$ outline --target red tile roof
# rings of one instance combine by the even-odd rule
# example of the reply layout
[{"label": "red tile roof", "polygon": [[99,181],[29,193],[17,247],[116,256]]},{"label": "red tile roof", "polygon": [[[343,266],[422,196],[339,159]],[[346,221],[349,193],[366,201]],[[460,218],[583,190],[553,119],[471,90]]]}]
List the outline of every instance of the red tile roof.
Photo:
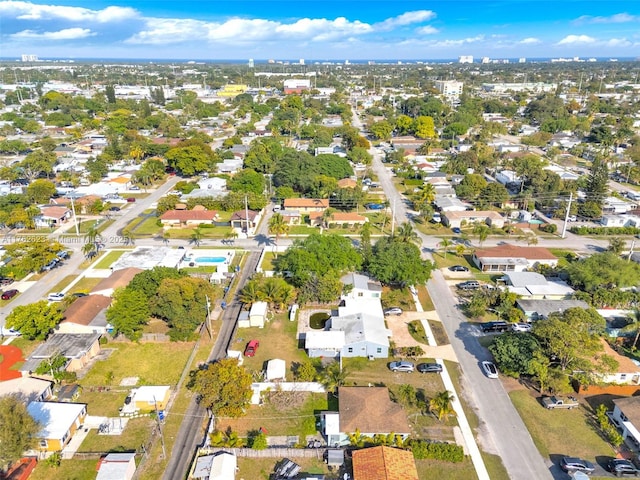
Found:
[{"label": "red tile roof", "polygon": [[329,208],[329,199],[318,199],[296,198],[290,198],[284,200],[284,205],[285,209],[306,208]]},{"label": "red tile roof", "polygon": [[354,451],[352,459],[353,461],[353,476],[354,480],[419,480],[418,474],[413,455],[411,451],[383,446],[378,446]]},{"label": "red tile roof", "polygon": [[556,256],[552,254],[549,250],[543,247],[526,247],[507,244],[497,246],[483,249],[479,249],[475,251],[475,256],[478,258],[525,258],[529,260],[557,260]]},{"label": "red tile roof", "polygon": [[217,215],[217,211],[207,210],[169,210],[160,217],[161,220],[168,221],[178,221],[183,223],[189,221],[213,221]]}]

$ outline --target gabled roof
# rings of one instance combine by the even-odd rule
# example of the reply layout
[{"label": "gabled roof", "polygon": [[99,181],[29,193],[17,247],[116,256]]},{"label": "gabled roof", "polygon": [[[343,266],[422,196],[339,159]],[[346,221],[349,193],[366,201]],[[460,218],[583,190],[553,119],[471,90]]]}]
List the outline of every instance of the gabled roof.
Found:
[{"label": "gabled roof", "polygon": [[636,374],[640,372],[640,366],[636,365],[630,358],[620,354],[614,350],[604,338],[600,338],[600,342],[603,348],[605,354],[615,359],[618,363],[618,367],[616,373]]},{"label": "gabled roof", "polygon": [[259,213],[251,210],[246,211],[244,210],[238,210],[240,211],[235,211],[232,215],[230,219],[230,221],[245,221],[247,218],[247,212],[249,221],[254,221],[258,214]]},{"label": "gabled roof", "polygon": [[108,277],[100,281],[92,290],[92,292],[98,292],[111,289],[116,289],[122,287],[126,287],[137,274],[142,272],[145,270],[133,267],[129,267],[114,271],[114,272]]},{"label": "gabled roof", "polygon": [[57,219],[64,217],[69,211],[68,207],[60,206],[45,206],[40,208],[41,214],[44,217],[52,218]]},{"label": "gabled roof", "polygon": [[387,387],[339,387],[339,396],[340,432],[352,433],[358,430],[363,433],[389,433],[404,434],[412,432],[405,413],[400,405],[391,401]]},{"label": "gabled roof", "polygon": [[70,359],[79,358],[86,354],[95,342],[97,342],[101,335],[97,333],[92,333],[88,334],[54,334],[49,337],[46,342],[38,346],[30,356],[29,359],[43,359],[52,357],[53,355],[60,354]]},{"label": "gabled roof", "polygon": [[625,417],[627,417],[628,421],[632,423],[636,429],[640,428],[640,397],[631,397],[614,399],[613,402],[624,414]]},{"label": "gabled roof", "polygon": [[319,199],[297,198],[289,198],[284,200],[284,209],[309,208],[329,208],[329,199]]},{"label": "gabled roof", "polygon": [[42,439],[61,439],[69,430],[78,417],[84,412],[86,412],[86,404],[72,403],[42,402],[31,402],[27,407],[29,414],[40,424],[42,428],[38,435]]},{"label": "gabled roof", "polygon": [[475,250],[475,256],[478,258],[525,258],[529,260],[557,260],[557,257],[550,252],[547,248],[541,247],[526,247],[513,245],[504,243],[506,244],[493,247]]},{"label": "gabled roof", "polygon": [[354,480],[419,480],[418,474],[413,455],[411,451],[383,446],[374,447],[357,450],[353,452],[353,470]]},{"label": "gabled roof", "polygon": [[111,302],[111,298],[101,295],[88,295],[88,296],[77,298],[64,312],[65,319],[60,323],[72,323],[87,326],[93,321],[98,314],[109,306]]},{"label": "gabled roof", "polygon": [[211,210],[167,210],[159,219],[169,221],[173,220],[181,222],[194,221],[213,221],[217,215],[217,211]]}]

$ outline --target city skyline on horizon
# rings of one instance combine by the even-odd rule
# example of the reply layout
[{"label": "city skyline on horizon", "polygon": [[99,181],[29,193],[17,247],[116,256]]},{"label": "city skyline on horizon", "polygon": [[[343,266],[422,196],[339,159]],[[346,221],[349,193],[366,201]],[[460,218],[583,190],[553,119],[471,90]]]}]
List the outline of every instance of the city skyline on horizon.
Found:
[{"label": "city skyline on horizon", "polygon": [[434,60],[473,56],[476,62],[483,56],[495,59],[518,58],[639,58],[640,47],[640,4],[633,2],[518,0],[470,1],[450,2],[442,0],[431,2],[409,0],[399,4],[373,0],[366,2],[358,0],[317,2],[305,1],[233,1],[217,4],[188,0],[181,2],[134,0],[58,0],[55,5],[32,1],[0,0],[2,56],[6,58],[29,54],[44,58],[168,59],[203,60],[276,59],[293,61],[297,59],[321,60]]}]

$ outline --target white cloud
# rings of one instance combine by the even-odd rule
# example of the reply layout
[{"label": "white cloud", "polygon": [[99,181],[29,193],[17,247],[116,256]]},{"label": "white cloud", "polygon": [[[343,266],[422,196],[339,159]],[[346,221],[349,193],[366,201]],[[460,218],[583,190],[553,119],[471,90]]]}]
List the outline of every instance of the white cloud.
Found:
[{"label": "white cloud", "polygon": [[404,26],[422,22],[433,19],[437,16],[433,11],[427,10],[420,10],[414,11],[407,12],[398,16],[389,18],[379,23],[375,24],[375,28],[378,30],[386,30],[391,29],[397,26]]},{"label": "white cloud", "polygon": [[606,47],[628,47],[632,46],[632,42],[631,42],[625,38],[612,38],[605,42]]},{"label": "white cloud", "polygon": [[111,6],[101,10],[93,10],[80,7],[76,7],[52,5],[41,5],[23,1],[0,1],[0,15],[6,19],[12,17],[21,20],[37,20],[60,19],[75,22],[90,22],[105,23],[130,19],[138,16],[138,12],[132,8]]},{"label": "white cloud", "polygon": [[558,42],[557,45],[585,44],[591,44],[596,42],[595,38],[585,35],[568,35]]},{"label": "white cloud", "polygon": [[598,16],[593,17],[591,16],[582,16],[577,19],[573,22],[579,24],[590,23],[600,24],[607,23],[623,23],[636,22],[640,21],[640,16],[636,16],[625,13],[618,13],[620,14],[615,14],[608,17]]},{"label": "white cloud", "polygon": [[439,30],[433,26],[427,25],[427,26],[416,28],[416,33],[423,35],[430,35],[434,34],[439,33]]},{"label": "white cloud", "polygon": [[462,39],[452,40],[454,39],[445,40],[441,40],[437,41],[432,44],[435,47],[452,47],[466,45],[474,43],[481,42],[486,39],[484,35],[479,35],[475,37],[470,37]]},{"label": "white cloud", "polygon": [[17,39],[29,39],[52,40],[72,40],[90,37],[97,35],[89,29],[75,28],[70,28],[52,32],[44,32],[40,33],[32,30],[25,30],[11,35],[12,38]]},{"label": "white cloud", "polygon": [[533,37],[529,37],[519,41],[518,44],[527,45],[533,45],[540,44],[541,42],[541,40],[537,38]]}]

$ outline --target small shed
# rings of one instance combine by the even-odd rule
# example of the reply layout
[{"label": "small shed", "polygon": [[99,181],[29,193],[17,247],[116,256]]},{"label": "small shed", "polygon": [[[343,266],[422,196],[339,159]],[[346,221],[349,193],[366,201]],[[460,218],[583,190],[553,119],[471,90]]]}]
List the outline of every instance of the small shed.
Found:
[{"label": "small shed", "polygon": [[98,467],[98,472],[96,480],[131,480],[135,473],[136,468],[135,459],[135,453],[110,453],[99,462]]},{"label": "small shed", "polygon": [[327,466],[342,466],[344,463],[344,450],[340,449],[327,449]]},{"label": "small shed", "polygon": [[248,328],[252,325],[250,325],[249,316],[249,312],[245,310],[242,310],[239,315],[238,318],[238,323],[237,321],[238,328]]},{"label": "small shed", "polygon": [[281,380],[285,381],[286,371],[286,364],[285,360],[279,359],[273,359],[267,362],[266,381]]},{"label": "small shed", "polygon": [[256,327],[263,328],[265,323],[268,309],[268,303],[260,301],[253,303],[249,312],[249,323],[251,327]]}]

